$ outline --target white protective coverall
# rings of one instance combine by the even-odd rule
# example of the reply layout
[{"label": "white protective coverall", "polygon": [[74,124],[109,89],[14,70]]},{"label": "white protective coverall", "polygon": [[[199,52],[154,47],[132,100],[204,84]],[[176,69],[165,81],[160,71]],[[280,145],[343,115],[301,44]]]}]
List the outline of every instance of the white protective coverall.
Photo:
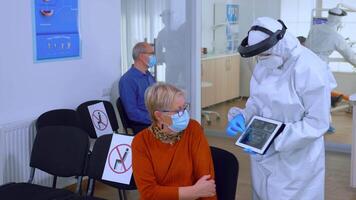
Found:
[{"label": "white protective coverall", "polygon": [[338,8],[334,8],[329,11],[327,22],[325,24],[315,25],[312,26],[306,41],[305,46],[310,49],[315,53],[323,60],[329,64],[329,56],[335,51],[339,52],[344,58],[344,59],[355,67],[356,67],[356,54],[351,47],[341,35],[337,31],[338,27],[340,27],[342,23],[342,16],[338,16],[329,13],[337,12],[337,11],[341,12],[342,10]]},{"label": "white protective coverall", "polygon": [[[284,131],[277,137],[264,155],[255,154],[251,156],[251,171],[253,187],[253,199],[270,200],[324,200],[325,153],[323,136],[329,126],[330,94],[328,75],[326,69],[326,63],[308,49],[300,45],[296,38],[287,31],[284,38],[271,48],[263,53],[269,53],[283,58],[283,66],[271,69],[256,64],[253,74],[258,75],[252,77],[250,83],[250,96],[246,104],[246,108],[242,110],[233,106],[229,112],[229,118],[241,111],[247,122],[255,115],[277,120],[286,124]],[[257,19],[253,25],[261,26],[274,32],[282,27],[280,23],[271,18],[263,17]],[[249,31],[248,45],[253,45],[268,37],[265,33],[258,31]]]}]

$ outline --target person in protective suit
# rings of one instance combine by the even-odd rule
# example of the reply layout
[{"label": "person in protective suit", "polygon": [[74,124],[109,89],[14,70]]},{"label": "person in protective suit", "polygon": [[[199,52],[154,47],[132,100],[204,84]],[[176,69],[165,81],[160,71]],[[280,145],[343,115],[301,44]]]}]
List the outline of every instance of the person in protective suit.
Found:
[{"label": "person in protective suit", "polygon": [[230,108],[228,115],[229,122],[226,130],[229,135],[235,135],[245,130],[245,125],[255,115],[283,122],[286,127],[275,139],[264,155],[254,153],[249,149],[244,150],[250,154],[253,200],[289,199],[320,200],[324,199],[325,161],[324,134],[329,126],[330,98],[330,90],[326,63],[308,49],[302,46],[296,38],[286,30],[287,28],[282,21],[266,17],[262,17],[255,20],[247,36],[242,42],[239,48],[239,52],[242,57],[249,57],[256,56],[257,60],[250,82],[250,96],[247,101],[245,109],[234,107]]},{"label": "person in protective suit", "polygon": [[[318,24],[312,26],[305,43],[305,46],[310,49],[320,57],[325,62],[329,63],[329,56],[335,51],[341,54],[347,62],[356,67],[356,55],[355,53],[345,39],[338,32],[342,27],[342,18],[347,15],[346,11],[336,7],[328,11],[328,16],[326,24]],[[333,89],[336,88],[337,84],[328,66],[328,70],[330,71],[331,88]],[[332,104],[336,105],[341,99],[340,95],[336,97],[332,97]],[[335,133],[335,128],[330,124],[328,131],[330,133]]]},{"label": "person in protective suit", "polygon": [[329,56],[335,51],[339,52],[344,58],[348,62],[356,68],[356,53],[352,49],[352,48],[342,36],[338,32],[342,27],[342,18],[348,14],[345,11],[339,8],[334,8],[329,10],[328,15],[327,22],[324,24],[313,25],[310,31],[306,41],[305,46],[310,49],[315,53],[323,60],[329,64]]}]

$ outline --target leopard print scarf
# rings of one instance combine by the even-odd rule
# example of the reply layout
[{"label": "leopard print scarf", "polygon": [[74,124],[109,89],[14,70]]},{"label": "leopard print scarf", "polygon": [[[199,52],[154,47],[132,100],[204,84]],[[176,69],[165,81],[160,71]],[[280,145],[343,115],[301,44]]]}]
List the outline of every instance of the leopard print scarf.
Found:
[{"label": "leopard print scarf", "polygon": [[149,128],[149,129],[153,134],[155,138],[163,142],[164,143],[168,143],[172,145],[180,140],[182,135],[183,131],[180,132],[176,134],[168,134],[164,132],[163,131],[161,128],[155,125],[151,125]]}]

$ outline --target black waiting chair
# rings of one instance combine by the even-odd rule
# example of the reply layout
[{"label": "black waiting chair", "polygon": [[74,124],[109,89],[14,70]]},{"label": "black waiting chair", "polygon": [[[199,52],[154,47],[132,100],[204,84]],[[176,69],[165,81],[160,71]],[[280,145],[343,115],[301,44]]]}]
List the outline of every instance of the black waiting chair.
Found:
[{"label": "black waiting chair", "polygon": [[122,124],[127,135],[130,131],[128,130],[131,129],[134,134],[134,135],[141,131],[142,130],[150,125],[151,124],[145,124],[137,122],[132,121],[129,119],[127,114],[123,105],[120,97],[119,97],[116,102],[116,106],[118,110]]},{"label": "black waiting chair", "polygon": [[[78,120],[76,111],[71,109],[54,109],[56,110],[51,110],[44,113],[40,115],[37,119],[35,124],[36,128],[37,131],[44,127],[53,126],[65,126],[80,127],[79,121]],[[57,178],[57,176],[53,176],[52,187],[52,188],[56,188]]]},{"label": "black waiting chair", "polygon": [[36,121],[36,129],[38,130],[41,128],[48,126],[69,126],[80,127],[79,122],[77,116],[76,111],[71,109],[57,109],[55,110],[51,110],[44,113],[39,116]]},{"label": "black waiting chair", "polygon": [[105,166],[107,156],[109,152],[112,138],[112,134],[107,134],[109,135],[103,135],[96,139],[95,143],[90,156],[89,160],[86,174],[89,178],[88,195],[91,196],[93,195],[95,186],[95,181],[99,181],[103,183],[118,189],[120,199],[127,199],[126,195],[124,191],[127,190],[135,190],[137,189],[132,175],[130,183],[129,185],[104,180],[102,180],[102,178],[103,173]]},{"label": "black waiting chair", "polygon": [[225,150],[215,147],[210,147],[214,165],[215,176],[216,190],[218,199],[225,200],[235,200],[236,191],[239,169],[239,164],[237,158],[231,153]]},{"label": "black waiting chair", "polygon": [[12,183],[0,187],[0,198],[8,200],[33,200],[66,199],[72,196],[78,196],[74,193],[64,189],[59,189],[33,184],[33,181],[36,169],[39,169],[47,173],[61,177],[67,177],[78,176],[77,187],[76,191],[78,194],[81,187],[81,182],[87,160],[89,147],[89,140],[87,134],[80,128],[68,126],[49,126],[40,128],[37,132],[33,146],[30,161],[30,165],[31,169],[29,181],[26,183]]},{"label": "black waiting chair", "polygon": [[93,101],[88,101],[81,104],[77,107],[77,113],[82,128],[88,133],[90,138],[97,138],[97,136],[95,128],[92,122],[92,115],[89,113],[88,106],[102,102],[103,102],[107,115],[109,121],[113,132],[117,132],[118,128],[119,128],[117,119],[114,108],[113,107],[111,103],[111,102],[103,100],[91,100]]}]

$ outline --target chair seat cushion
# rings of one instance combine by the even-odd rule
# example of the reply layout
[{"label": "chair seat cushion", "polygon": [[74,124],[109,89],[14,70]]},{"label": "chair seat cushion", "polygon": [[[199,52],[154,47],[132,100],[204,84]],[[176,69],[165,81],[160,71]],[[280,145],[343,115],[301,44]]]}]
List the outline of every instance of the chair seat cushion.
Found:
[{"label": "chair seat cushion", "polygon": [[96,197],[86,196],[73,196],[72,198],[66,199],[64,200],[107,200],[105,199]]},{"label": "chair seat cushion", "polygon": [[13,184],[8,184],[0,187],[0,199],[13,200],[52,200],[63,199],[72,195],[74,194],[70,191],[63,189],[55,189],[48,187],[33,184],[25,183],[11,183]]}]

